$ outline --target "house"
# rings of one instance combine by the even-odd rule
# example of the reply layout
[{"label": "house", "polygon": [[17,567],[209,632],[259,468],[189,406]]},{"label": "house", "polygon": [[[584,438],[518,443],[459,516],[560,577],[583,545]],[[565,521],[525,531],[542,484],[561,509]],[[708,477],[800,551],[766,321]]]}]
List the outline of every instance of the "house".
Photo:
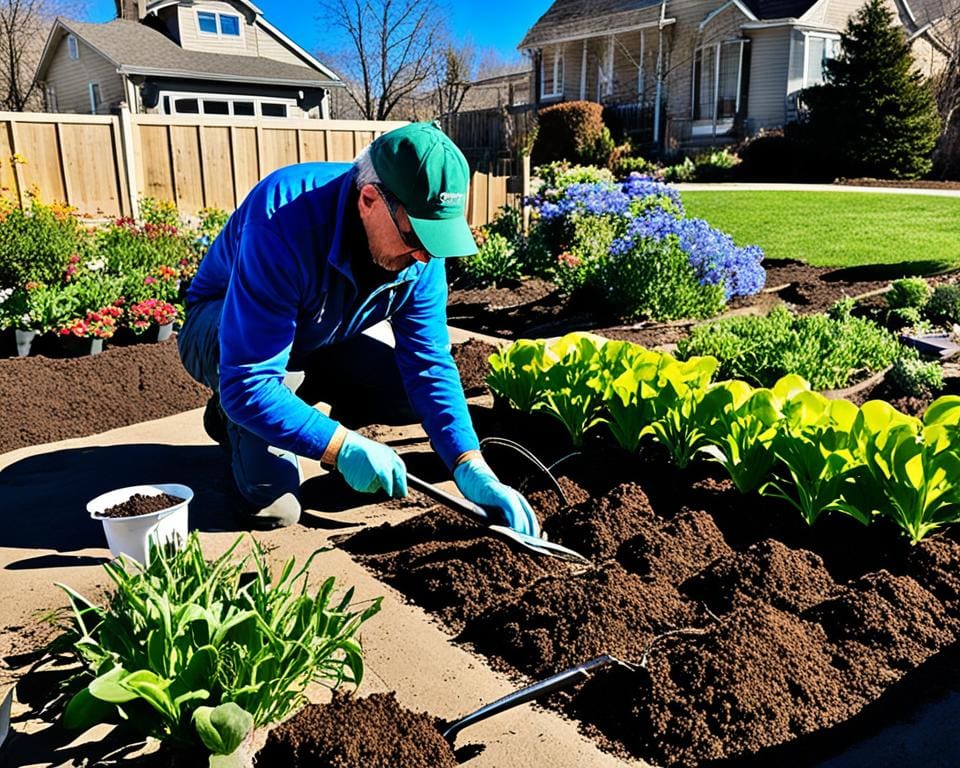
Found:
[{"label": "house", "polygon": [[264,19],[261,11],[248,0],[116,0],[119,18],[102,24],[56,19],[48,38],[35,75],[44,93],[45,111],[96,114],[108,114],[125,101],[133,113],[232,115],[250,117],[329,117],[329,91],[343,87],[342,79]]},{"label": "house", "polygon": [[529,62],[505,66],[487,73],[471,82],[460,108],[465,111],[483,109],[491,109],[523,105],[529,103],[531,96],[531,68]]},{"label": "house", "polygon": [[[535,78],[533,97],[539,107],[566,100],[587,99],[614,106],[630,128],[645,128],[668,148],[724,142],[765,129],[780,127],[796,117],[801,89],[823,82],[826,61],[838,54],[841,30],[865,0],[556,0],[529,30],[518,47],[533,59]],[[938,0],[887,0],[911,41],[918,65],[927,76],[941,69],[950,50],[938,33]]]}]

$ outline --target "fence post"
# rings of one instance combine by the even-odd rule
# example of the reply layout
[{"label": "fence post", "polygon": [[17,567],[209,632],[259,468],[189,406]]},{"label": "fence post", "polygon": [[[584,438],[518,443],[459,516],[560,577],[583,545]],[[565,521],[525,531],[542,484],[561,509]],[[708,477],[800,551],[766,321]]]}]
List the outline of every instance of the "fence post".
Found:
[{"label": "fence post", "polygon": [[525,153],[521,155],[521,172],[522,176],[521,191],[521,205],[523,224],[523,232],[526,237],[529,233],[530,209],[527,201],[531,193],[531,162],[529,154]]},{"label": "fence post", "polygon": [[136,220],[140,218],[134,137],[134,130],[129,107],[125,101],[120,103],[120,117],[119,121],[121,145],[125,170],[125,181],[127,185],[131,216]]}]

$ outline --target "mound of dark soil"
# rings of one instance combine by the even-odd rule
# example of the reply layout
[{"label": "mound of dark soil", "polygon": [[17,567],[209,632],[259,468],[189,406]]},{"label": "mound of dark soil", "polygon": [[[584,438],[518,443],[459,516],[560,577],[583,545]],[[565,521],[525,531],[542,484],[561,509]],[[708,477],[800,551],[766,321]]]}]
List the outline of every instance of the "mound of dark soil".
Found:
[{"label": "mound of dark soil", "polygon": [[55,359],[42,356],[0,359],[0,401],[6,405],[0,412],[0,454],[22,447],[89,435],[120,427],[168,416],[205,405],[210,391],[194,381],[180,363],[175,339],[160,343],[111,348],[98,355],[76,358]]},{"label": "mound of dark soil", "polygon": [[[608,746],[664,766],[805,765],[811,739],[821,754],[843,748],[854,722],[861,732],[878,729],[879,719],[906,715],[931,695],[930,686],[908,684],[960,640],[960,546],[949,531],[911,548],[893,527],[879,522],[866,529],[848,517],[830,515],[809,528],[796,511],[773,499],[739,493],[709,465],[696,465],[680,473],[652,449],[629,459],[602,440],[588,441],[589,454],[558,464],[559,483],[577,496],[570,507],[558,502],[556,493],[537,486],[528,494],[551,538],[592,557],[596,567],[583,569],[524,554],[442,512],[432,511],[398,526],[367,530],[344,543],[345,547],[417,603],[437,613],[458,636],[501,666],[541,678],[606,652],[632,663],[638,670],[606,669],[576,690],[552,697],[549,703],[578,718],[586,730]],[[525,423],[521,439],[549,464],[565,450]],[[499,434],[511,436],[510,423],[503,422]]]},{"label": "mound of dark soil", "polygon": [[309,705],[269,733],[266,744],[256,757],[257,765],[291,768],[454,768],[458,764],[450,745],[441,737],[438,721],[425,714],[412,712],[401,707],[392,693],[357,698],[346,695],[336,695],[329,705]]}]

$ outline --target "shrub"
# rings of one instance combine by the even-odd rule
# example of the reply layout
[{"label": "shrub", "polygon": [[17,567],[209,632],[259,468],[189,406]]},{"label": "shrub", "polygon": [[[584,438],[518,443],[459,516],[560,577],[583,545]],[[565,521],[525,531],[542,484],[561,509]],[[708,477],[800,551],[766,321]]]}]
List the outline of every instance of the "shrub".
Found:
[{"label": "shrub", "polygon": [[571,221],[572,229],[569,247],[556,257],[552,275],[554,281],[564,293],[571,295],[584,291],[589,291],[603,295],[604,276],[603,271],[609,250],[615,239],[623,234],[626,224],[626,219],[620,216],[610,215],[575,216]]},{"label": "shrub", "polygon": [[831,181],[835,176],[833,168],[821,160],[820,155],[810,143],[806,126],[788,124],[785,128],[759,132],[756,136],[748,139],[739,147],[737,153],[741,161],[734,170],[735,178],[748,181]]},{"label": "shrub", "polygon": [[551,196],[557,197],[573,184],[600,183],[614,183],[614,175],[607,169],[589,165],[578,165],[563,161],[556,161],[539,166],[534,169],[534,174],[541,180],[541,184],[535,195],[533,200],[542,200]]},{"label": "shrub", "polygon": [[477,254],[459,259],[459,266],[463,274],[478,285],[490,285],[519,279],[522,273],[514,244],[501,234],[493,232],[478,240],[479,248]]},{"label": "shrub", "polygon": [[884,295],[889,309],[913,308],[922,309],[926,304],[931,294],[931,289],[924,279],[920,277],[908,277],[891,282],[890,290]]},{"label": "shrub", "polygon": [[[539,130],[532,152],[532,160],[535,165],[560,160],[591,163],[601,159],[600,164],[605,165],[614,144],[612,139],[602,120],[602,108],[599,103],[586,101],[570,101],[540,109],[538,113]],[[598,158],[605,150],[607,157]]]},{"label": "shrub", "polygon": [[635,156],[627,155],[622,157],[618,157],[614,163],[612,163],[611,170],[616,178],[621,179],[627,178],[633,174],[637,174],[653,178],[660,174],[660,170],[656,164],[640,156]]},{"label": "shrub", "polygon": [[720,149],[697,155],[694,159],[694,180],[707,182],[725,180],[731,177],[731,172],[740,162],[739,158],[726,149]]},{"label": "shrub", "polygon": [[678,237],[671,235],[664,238],[638,237],[624,238],[612,249],[609,258],[601,262],[598,272],[598,281],[606,287],[606,298],[613,312],[626,319],[645,317],[663,321],[685,317],[702,318],[715,315],[723,309],[725,302],[723,284],[706,284],[701,281]]},{"label": "shrub", "polygon": [[946,284],[935,287],[925,307],[926,316],[935,323],[949,325],[960,321],[960,285],[954,284]]},{"label": "shrub", "polygon": [[929,397],[942,389],[944,384],[943,367],[936,361],[923,361],[915,350],[909,349],[895,360],[886,378],[896,389],[907,395],[915,397]]},{"label": "shrub", "polygon": [[768,387],[789,372],[803,377],[816,389],[832,389],[847,386],[859,375],[881,370],[892,363],[901,353],[901,347],[893,334],[866,319],[849,317],[834,320],[823,314],[796,316],[784,307],[776,307],[767,317],[743,317],[731,318],[695,327],[688,338],[678,344],[680,357],[712,355],[720,361],[719,378],[742,378],[761,386]]},{"label": "shrub", "polygon": [[686,157],[682,162],[663,168],[663,178],[665,182],[674,183],[691,181],[695,178],[696,168],[691,158]]},{"label": "shrub", "polygon": [[45,204],[34,195],[29,209],[17,207],[6,208],[0,220],[0,288],[22,286],[29,282],[52,284],[59,283],[66,276],[74,256],[74,265],[86,259],[89,253],[89,239],[86,231],[77,219],[75,210],[63,204]]}]

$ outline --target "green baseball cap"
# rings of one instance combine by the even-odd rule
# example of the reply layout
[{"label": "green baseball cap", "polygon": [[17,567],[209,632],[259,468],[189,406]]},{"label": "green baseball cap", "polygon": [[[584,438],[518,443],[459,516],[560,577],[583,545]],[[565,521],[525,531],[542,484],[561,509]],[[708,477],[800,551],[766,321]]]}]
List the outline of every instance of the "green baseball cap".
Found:
[{"label": "green baseball cap", "polygon": [[416,122],[393,130],[377,138],[370,146],[369,155],[373,166],[385,187],[403,204],[415,233],[431,256],[441,258],[474,255],[478,250],[465,216],[470,173],[466,159],[456,145],[434,122]]}]

